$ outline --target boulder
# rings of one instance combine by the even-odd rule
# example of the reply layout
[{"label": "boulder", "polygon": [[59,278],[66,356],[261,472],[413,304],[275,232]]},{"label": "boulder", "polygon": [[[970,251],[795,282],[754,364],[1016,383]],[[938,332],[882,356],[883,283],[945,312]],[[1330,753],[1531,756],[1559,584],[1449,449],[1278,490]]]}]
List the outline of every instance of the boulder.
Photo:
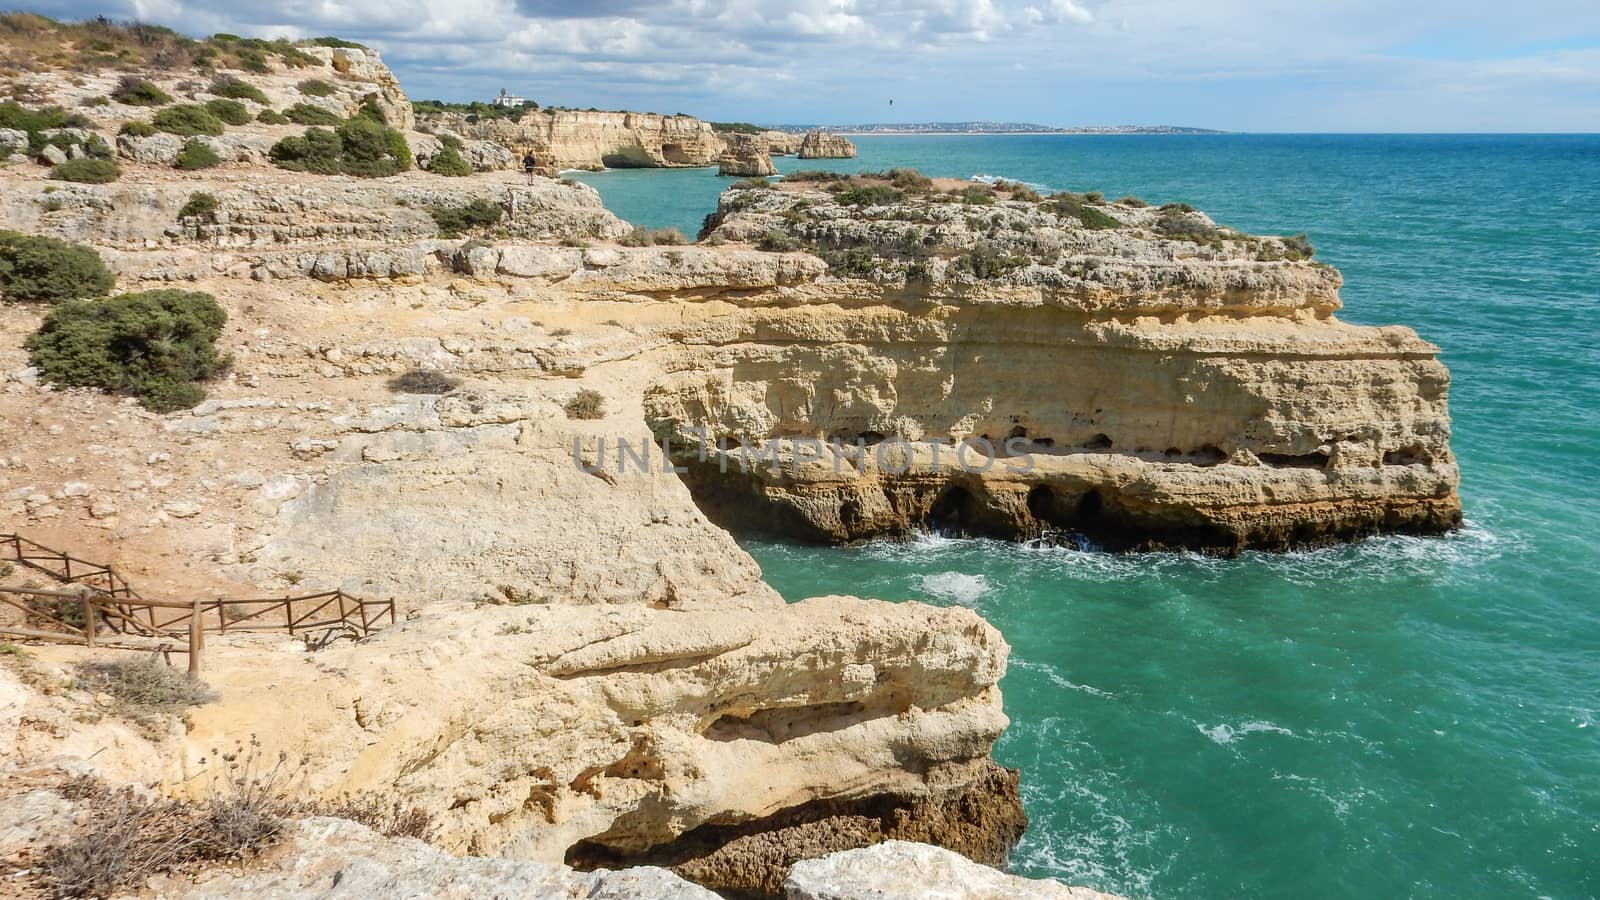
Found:
[{"label": "boulder", "polygon": [[797,155],[799,159],[830,158],[854,158],[858,155],[856,147],[846,139],[818,129],[806,134],[799,147]]},{"label": "boulder", "polygon": [[768,141],[757,136],[737,133],[724,133],[719,136],[726,147],[719,161],[719,174],[744,177],[755,176],[770,176],[778,174],[768,152]]},{"label": "boulder", "polygon": [[461,156],[477,171],[495,171],[515,168],[519,160],[518,156],[510,149],[495,142],[480,140],[465,141]]},{"label": "boulder", "polygon": [[971,861],[957,853],[930,845],[900,841],[888,841],[864,848],[844,851],[794,864],[784,884],[785,900],[923,900],[934,896],[942,900],[1119,900],[1113,895],[1082,887],[1071,887],[1049,879],[1038,880],[1022,878]]},{"label": "boulder", "polygon": [[146,137],[124,134],[119,135],[116,141],[118,155],[133,162],[169,166],[174,164],[187,139],[163,132]]}]

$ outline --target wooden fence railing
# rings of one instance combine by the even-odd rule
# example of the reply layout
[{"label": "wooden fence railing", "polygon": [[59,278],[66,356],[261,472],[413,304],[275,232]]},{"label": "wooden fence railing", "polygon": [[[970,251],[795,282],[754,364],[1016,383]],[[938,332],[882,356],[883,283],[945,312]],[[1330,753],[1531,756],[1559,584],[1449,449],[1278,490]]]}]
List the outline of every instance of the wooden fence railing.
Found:
[{"label": "wooden fence railing", "polygon": [[[101,638],[103,627],[119,637],[156,638],[187,636],[190,672],[197,672],[206,631],[286,631],[290,634],[318,631],[343,631],[362,638],[397,620],[394,600],[372,601],[337,590],[307,595],[252,599],[221,598],[180,602],[143,599],[113,568],[79,559],[10,533],[0,536],[0,561],[12,560],[78,586],[75,590],[48,590],[0,585],[0,602],[25,612],[28,620],[54,626],[58,631],[0,625],[0,634],[129,649],[151,649],[149,643],[137,644]],[[65,609],[75,610],[72,616],[63,616]],[[81,626],[66,618],[81,619]]]}]

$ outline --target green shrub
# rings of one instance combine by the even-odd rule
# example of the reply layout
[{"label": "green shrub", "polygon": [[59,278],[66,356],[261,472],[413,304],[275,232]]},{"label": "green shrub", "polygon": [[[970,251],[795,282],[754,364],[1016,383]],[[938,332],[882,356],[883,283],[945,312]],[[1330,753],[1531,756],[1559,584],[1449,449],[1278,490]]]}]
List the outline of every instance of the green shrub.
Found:
[{"label": "green shrub", "polygon": [[1052,195],[1052,199],[1046,204],[1047,209],[1059,217],[1066,219],[1074,219],[1090,230],[1109,230],[1123,227],[1123,222],[1100,210],[1087,205],[1083,197],[1067,192],[1059,192]]},{"label": "green shrub", "polygon": [[841,173],[818,170],[798,170],[783,176],[783,181],[800,183],[809,182],[841,182],[850,180],[850,176]]},{"label": "green shrub", "polygon": [[236,100],[225,98],[219,98],[206,102],[205,109],[227,125],[240,126],[250,123],[252,117],[248,110],[243,104]]},{"label": "green shrub", "polygon": [[364,118],[381,125],[388,125],[389,123],[385,114],[381,108],[375,103],[371,101],[367,101],[361,105],[356,114],[351,118]]},{"label": "green shrub", "polygon": [[905,196],[900,190],[886,186],[859,186],[848,188],[835,194],[838,202],[848,205],[859,206],[869,206],[886,205],[900,202]]},{"label": "green shrub", "polygon": [[64,126],[66,112],[59,107],[51,107],[35,110],[24,107],[12,100],[0,104],[0,128],[19,130],[30,134]]},{"label": "green shrub", "polygon": [[1099,191],[1088,191],[1083,194],[1083,200],[1087,203],[1097,205],[1101,205],[1105,204],[1105,198],[1103,193]]},{"label": "green shrub", "polygon": [[1202,244],[1212,244],[1219,241],[1220,235],[1218,229],[1189,214],[1195,211],[1185,204],[1171,204],[1161,207],[1162,211],[1153,227],[1158,234],[1169,239],[1185,241]]},{"label": "green shrub", "polygon": [[410,169],[412,162],[412,156],[403,134],[372,118],[363,116],[354,118],[340,126],[336,132],[341,141],[345,173],[365,177],[382,177]]},{"label": "green shrub", "polygon": [[308,42],[316,46],[334,48],[357,49],[368,49],[365,45],[336,37],[330,36],[324,36],[312,39]]},{"label": "green shrub", "polygon": [[149,107],[163,106],[172,102],[174,98],[151,82],[133,75],[127,75],[120,80],[118,86],[111,92],[111,97],[121,103],[134,106]]},{"label": "green shrub", "polygon": [[1305,233],[1299,233],[1294,235],[1280,238],[1286,249],[1286,258],[1297,261],[1313,258],[1315,251]]},{"label": "green shrub", "polygon": [[831,272],[842,277],[868,278],[880,269],[880,262],[870,249],[864,248],[852,248],[847,250],[830,252],[823,254]]},{"label": "green shrub", "polygon": [[209,294],[163,289],[94,300],[68,300],[51,308],[39,330],[26,341],[31,363],[39,369],[43,378],[60,385],[90,387],[139,397],[147,408],[163,413],[191,406],[206,396],[198,383],[226,371],[231,361],[218,354],[215,345],[227,315]]},{"label": "green shrub", "polygon": [[341,170],[342,146],[339,137],[333,132],[318,128],[310,128],[301,136],[291,136],[278,141],[269,151],[269,156],[278,167],[293,171],[307,172],[315,174],[338,174]]},{"label": "green shrub", "polygon": [[83,101],[81,105],[94,108],[109,106],[111,102],[109,97],[102,95],[89,98]]},{"label": "green shrub", "polygon": [[802,249],[803,243],[798,239],[782,231],[776,230],[769,230],[757,242],[756,247],[762,251],[775,252],[788,252]]},{"label": "green shrub", "polygon": [[272,109],[264,109],[257,115],[256,120],[262,124],[277,125],[291,124],[288,117]]},{"label": "green shrub", "polygon": [[249,100],[262,105],[267,105],[270,99],[257,87],[247,82],[232,76],[222,75],[214,79],[210,87],[210,92],[220,97],[237,100]]},{"label": "green shrub", "polygon": [[961,202],[966,205],[993,205],[995,201],[994,190],[985,185],[975,184],[964,188],[959,195]]},{"label": "green shrub", "polygon": [[225,132],[224,122],[205,107],[192,104],[167,107],[159,112],[152,118],[152,124],[161,131],[181,136],[197,136],[201,135],[220,136]]},{"label": "green shrub", "polygon": [[653,229],[644,227],[636,227],[628,234],[618,239],[618,243],[624,246],[636,247],[660,245],[684,245],[689,243],[687,237],[676,228]]},{"label": "green shrub", "polygon": [[598,392],[584,387],[565,405],[564,410],[569,419],[594,420],[603,418],[605,414],[605,398]]},{"label": "green shrub", "polygon": [[0,230],[0,297],[7,301],[52,303],[104,295],[114,287],[113,277],[97,253],[89,247],[64,242],[53,238]]},{"label": "green shrub", "polygon": [[1029,261],[1024,257],[1006,254],[991,247],[979,247],[953,260],[950,265],[953,270],[973,275],[977,279],[984,280],[998,277],[1014,269],[1028,265]]},{"label": "green shrub", "polygon": [[733,182],[728,189],[737,190],[749,190],[772,189],[771,183],[764,177],[752,177],[743,179]]},{"label": "green shrub", "polygon": [[51,168],[48,177],[53,180],[95,184],[102,184],[114,181],[121,176],[121,170],[115,162],[108,159],[92,158],[80,158],[57,164]]},{"label": "green shrub", "polygon": [[302,94],[314,97],[327,97],[337,93],[337,88],[327,81],[319,79],[308,79],[299,83],[298,88]]},{"label": "green shrub", "polygon": [[135,137],[150,137],[158,133],[158,129],[148,122],[137,120],[130,120],[123,123],[118,133]]},{"label": "green shrub", "polygon": [[179,220],[194,218],[206,224],[215,224],[217,220],[216,213],[218,202],[215,196],[206,192],[195,192],[190,195],[184,206],[179,209],[178,216]]},{"label": "green shrub", "polygon": [[284,115],[291,121],[297,124],[312,126],[337,126],[343,121],[337,114],[321,107],[301,102],[295,104],[284,111]]},{"label": "green shrub", "polygon": [[863,173],[868,177],[880,177],[889,181],[893,187],[910,193],[930,191],[933,187],[933,180],[924,175],[914,168],[903,168],[895,167],[874,176],[870,173]]},{"label": "green shrub", "polygon": [[1128,195],[1115,200],[1115,204],[1132,208],[1147,208],[1149,204],[1136,196]]},{"label": "green shrub", "polygon": [[177,157],[175,167],[181,170],[191,171],[210,168],[220,164],[222,160],[208,145],[198,140],[192,139],[184,144]]},{"label": "green shrub", "polygon": [[441,176],[458,177],[472,175],[472,168],[461,155],[458,140],[454,146],[450,143],[446,142],[439,152],[435,153],[429,160],[428,171]]},{"label": "green shrub", "polygon": [[499,223],[504,213],[503,207],[480,197],[465,204],[457,206],[432,206],[427,210],[434,220],[442,237],[456,237],[469,230],[490,227]]},{"label": "green shrub", "polygon": [[98,134],[91,134],[83,145],[84,152],[90,159],[105,160],[112,160],[115,154],[110,145]]},{"label": "green shrub", "polygon": [[387,384],[391,390],[398,393],[425,394],[440,395],[448,393],[461,385],[459,380],[437,371],[421,369],[412,369],[390,380]]},{"label": "green shrub", "polygon": [[717,132],[724,133],[759,134],[765,130],[748,122],[711,122],[712,129]]}]

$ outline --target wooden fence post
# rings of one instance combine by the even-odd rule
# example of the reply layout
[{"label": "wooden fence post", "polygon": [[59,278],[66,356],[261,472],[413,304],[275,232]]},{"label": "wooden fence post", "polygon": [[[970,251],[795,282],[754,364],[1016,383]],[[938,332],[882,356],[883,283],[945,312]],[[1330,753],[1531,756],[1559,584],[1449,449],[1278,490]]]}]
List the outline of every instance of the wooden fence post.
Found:
[{"label": "wooden fence post", "polygon": [[202,608],[200,599],[194,600],[190,621],[189,636],[188,673],[191,677],[199,677],[203,644]]},{"label": "wooden fence post", "polygon": [[93,649],[96,645],[97,621],[98,617],[92,598],[91,590],[85,587],[80,589],[80,599],[84,624],[83,629],[87,647]]}]

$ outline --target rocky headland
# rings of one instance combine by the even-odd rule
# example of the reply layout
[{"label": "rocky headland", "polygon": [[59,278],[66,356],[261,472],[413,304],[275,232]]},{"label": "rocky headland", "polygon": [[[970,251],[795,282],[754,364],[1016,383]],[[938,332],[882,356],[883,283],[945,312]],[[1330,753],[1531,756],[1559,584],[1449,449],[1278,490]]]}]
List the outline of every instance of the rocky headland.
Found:
[{"label": "rocky headland", "polygon": [[805,134],[797,150],[797,157],[801,159],[836,158],[854,158],[858,155],[855,147],[848,139],[824,131],[814,130]]},{"label": "rocky headland", "polygon": [[[210,294],[228,317],[217,341],[232,365],[197,405],[157,413],[130,397],[46,384],[24,345],[49,312],[43,303],[0,301],[0,527],[114,565],[148,597],[270,596],[330,589],[397,601],[400,621],[371,637],[316,648],[282,633],[208,635],[203,676],[217,697],[154,725],[130,723],[70,675],[89,650],[43,645],[0,656],[0,746],[8,796],[54,768],[196,799],[227,778],[225,747],[296,762],[295,790],[309,797],[385,796],[427,815],[435,847],[473,860],[392,847],[335,820],[307,819],[249,876],[163,890],[303,896],[323,877],[376,887],[470,878],[503,886],[560,883],[575,896],[702,896],[688,883],[754,896],[867,897],[888,871],[944,872],[975,896],[1092,896],[1055,885],[1021,885],[901,843],[845,869],[796,862],[894,840],[935,844],[996,866],[1024,828],[1017,777],[989,757],[1007,723],[999,690],[1009,646],[973,611],[836,596],[784,604],[723,526],[839,541],[933,527],[1015,536],[1076,535],[1120,547],[1289,548],[1385,531],[1441,532],[1460,521],[1442,365],[1411,330],[1339,323],[1337,271],[1308,261],[1301,242],[1222,230],[1199,212],[924,180],[906,173],[728,191],[696,246],[644,241],[586,186],[502,171],[501,161],[537,147],[546,165],[711,165],[728,143],[695,119],[615,114],[586,138],[566,112],[507,122],[419,121],[376,53],[311,46],[227,74],[260,90],[246,123],[204,136],[216,163],[179,169],[195,151],[124,123],[150,120],[151,108],[108,101],[125,72],[40,70],[0,83],[21,109],[84,109],[84,121],[28,132],[0,170],[0,227],[86,244],[110,267],[118,294],[173,287]],[[377,114],[432,171],[416,169],[389,145],[382,178],[288,169],[281,142],[308,130],[267,116],[303,103],[347,120]],[[148,67],[138,74],[179,103],[207,103],[232,85]],[[37,146],[120,166],[106,184],[61,180]],[[609,883],[569,871],[648,865]],[[68,824],[70,798],[31,800]],[[939,466],[937,452],[974,459],[971,468]],[[771,451],[771,460],[743,469],[742,451]]]}]

